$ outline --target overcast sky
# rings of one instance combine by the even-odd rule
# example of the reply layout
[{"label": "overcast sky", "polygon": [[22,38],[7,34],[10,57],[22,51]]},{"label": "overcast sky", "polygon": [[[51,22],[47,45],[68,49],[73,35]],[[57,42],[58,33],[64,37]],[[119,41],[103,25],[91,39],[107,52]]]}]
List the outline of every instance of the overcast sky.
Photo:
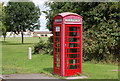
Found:
[{"label": "overcast sky", "polygon": [[[40,25],[41,23],[40,31],[48,31],[48,29],[46,29],[46,21],[45,14],[43,12],[40,17]],[[41,11],[41,12],[47,10],[45,9],[49,9],[50,8],[46,8],[44,5],[44,1],[45,2],[50,0],[31,0],[36,4],[34,5],[38,5]],[[0,0],[0,2],[4,2],[5,4],[6,5],[9,0]],[[13,0],[15,1],[17,0]]]}]

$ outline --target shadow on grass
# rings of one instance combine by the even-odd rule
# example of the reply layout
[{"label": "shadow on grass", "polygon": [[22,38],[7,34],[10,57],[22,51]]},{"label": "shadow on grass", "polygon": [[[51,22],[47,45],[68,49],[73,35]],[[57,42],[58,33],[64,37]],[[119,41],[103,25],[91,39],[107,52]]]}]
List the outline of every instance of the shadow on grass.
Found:
[{"label": "shadow on grass", "polygon": [[6,41],[0,41],[1,44],[2,42],[2,45],[25,45],[34,44],[32,43],[23,43],[25,44],[19,43],[13,43]]},{"label": "shadow on grass", "polygon": [[53,74],[53,68],[44,68],[43,70],[48,72],[52,74]]},{"label": "shadow on grass", "polygon": [[0,41],[0,43],[4,44],[2,43],[8,43],[8,41]]}]

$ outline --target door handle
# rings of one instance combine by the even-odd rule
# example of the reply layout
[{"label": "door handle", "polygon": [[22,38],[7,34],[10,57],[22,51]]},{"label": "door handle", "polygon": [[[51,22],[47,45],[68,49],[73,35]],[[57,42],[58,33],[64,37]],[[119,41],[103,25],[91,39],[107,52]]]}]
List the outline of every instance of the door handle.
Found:
[{"label": "door handle", "polygon": [[65,46],[66,48],[66,43]]}]

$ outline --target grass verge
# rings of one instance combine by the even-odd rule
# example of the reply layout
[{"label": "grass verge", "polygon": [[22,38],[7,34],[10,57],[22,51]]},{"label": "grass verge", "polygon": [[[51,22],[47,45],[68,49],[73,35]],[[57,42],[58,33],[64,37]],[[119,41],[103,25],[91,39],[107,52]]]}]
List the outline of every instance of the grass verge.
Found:
[{"label": "grass verge", "polygon": [[[38,54],[32,55],[32,60],[29,60],[28,57],[28,48],[31,47],[32,47],[33,50],[33,48],[35,43],[38,43],[39,39],[38,37],[25,37],[24,39],[24,43],[22,46],[21,42],[21,38],[6,38],[6,41],[1,40],[2,44],[2,74],[7,74],[24,73],[44,73],[49,75],[52,76],[53,70],[53,56],[51,55],[42,55]],[[84,62],[83,65],[83,74],[81,75],[85,75],[89,77],[88,79],[118,79],[118,71],[114,71],[112,70],[117,70],[118,68],[119,67],[115,65],[105,64],[96,64],[88,62]],[[42,39],[44,40],[48,39],[43,37]],[[60,76],[59,78],[61,78]]]}]

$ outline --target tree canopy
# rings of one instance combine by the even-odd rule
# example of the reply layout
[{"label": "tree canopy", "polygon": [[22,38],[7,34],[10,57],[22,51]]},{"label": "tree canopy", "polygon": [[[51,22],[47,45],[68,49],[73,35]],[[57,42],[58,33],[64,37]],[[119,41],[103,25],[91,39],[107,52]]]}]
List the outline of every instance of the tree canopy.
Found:
[{"label": "tree canopy", "polygon": [[67,12],[71,12],[76,13],[82,16],[83,18],[83,52],[84,60],[96,60],[96,61],[117,62],[120,57],[120,50],[119,52],[120,44],[120,25],[117,23],[120,23],[119,19],[120,11],[119,7],[119,2],[52,2],[46,3],[46,6],[50,8],[49,10],[43,12],[47,14],[46,18],[48,19],[47,24],[47,28],[51,31],[53,31],[53,20],[54,16],[58,14],[58,13]]},{"label": "tree canopy", "polygon": [[22,44],[23,42],[23,32],[27,30],[33,31],[35,29],[39,29],[40,27],[40,23],[39,19],[41,14],[40,11],[39,7],[37,6],[32,2],[8,2],[7,6],[5,6],[5,15],[4,22],[5,20],[4,24],[7,28],[7,31],[12,31],[17,34],[20,32],[21,32],[22,36]]},{"label": "tree canopy", "polygon": [[4,6],[4,2],[2,3],[0,3],[0,36],[3,35],[5,41],[6,35],[6,27],[4,26],[3,21],[5,14],[4,9],[5,11],[3,4]]},{"label": "tree canopy", "polygon": [[2,3],[0,3],[0,37],[2,34]]}]

